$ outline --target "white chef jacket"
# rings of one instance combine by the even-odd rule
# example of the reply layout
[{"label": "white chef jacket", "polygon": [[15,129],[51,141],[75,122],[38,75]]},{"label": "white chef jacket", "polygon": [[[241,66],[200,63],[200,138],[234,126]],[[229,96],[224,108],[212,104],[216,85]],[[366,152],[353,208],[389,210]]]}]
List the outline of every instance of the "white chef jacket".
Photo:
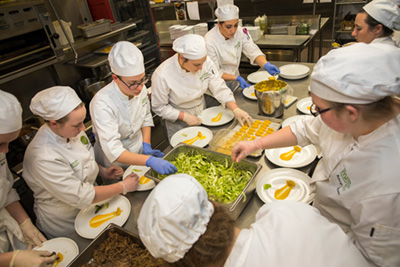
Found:
[{"label": "white chef jacket", "polygon": [[361,136],[356,141],[350,134],[344,134],[334,131],[324,124],[320,117],[298,120],[290,125],[292,132],[296,135],[299,145],[304,146],[312,143],[320,146],[323,157],[317,166],[311,180],[316,186],[316,196],[314,202],[314,206],[319,209],[322,215],[326,217],[332,222],[337,223],[352,239],[367,259],[380,266],[400,266],[400,181],[397,167],[400,161],[400,114],[396,117],[369,134]]},{"label": "white chef jacket", "polygon": [[[167,129],[176,128],[175,122],[178,118],[180,111],[195,115],[199,115],[205,106],[204,95],[208,88],[214,97],[224,106],[228,102],[235,102],[232,91],[227,87],[218,70],[208,56],[201,69],[194,73],[188,72],[180,67],[178,60],[178,54],[176,54],[162,63],[155,71],[152,76],[152,110],[165,121]],[[167,131],[170,139],[170,132],[172,131]],[[175,132],[180,129],[174,129]]]},{"label": "white chef jacket", "polygon": [[8,212],[5,207],[6,207],[16,201],[19,201],[19,197],[15,189],[13,189],[13,185],[14,179],[8,167],[5,153],[0,153],[0,253],[4,253],[16,249],[26,249],[27,244],[23,244],[24,240],[23,235],[20,228],[18,223]]},{"label": "white chef jacket", "polygon": [[34,210],[37,217],[37,226],[50,238],[66,236],[70,233],[74,232],[74,221],[80,209],[87,208],[93,201],[95,194],[94,183],[98,173],[99,169],[94,157],[93,147],[83,131],[76,137],[68,140],[54,133],[45,123],[36,134],[34,138],[28,146],[24,156],[23,169],[23,176],[28,185],[33,190],[35,202],[34,205]]},{"label": "white chef jacket", "polygon": [[396,46],[400,48],[400,31],[394,30],[392,31],[394,31],[391,37],[394,42]]},{"label": "white chef jacket", "polygon": [[265,267],[272,266],[286,266],[291,267],[296,266],[313,267],[330,266],[334,267],[341,266],[363,267],[368,266],[362,255],[354,245],[346,234],[336,224],[330,223],[327,219],[320,215],[319,211],[311,206],[304,203],[285,200],[264,204],[256,214],[256,220],[249,229],[242,229],[239,234],[225,264],[226,267],[261,266]]},{"label": "white chef jacket", "polygon": [[382,37],[380,38],[376,38],[370,43],[382,43],[390,45],[396,46],[396,44],[394,40],[390,37]]},{"label": "white chef jacket", "polygon": [[242,51],[248,59],[249,58],[251,64],[255,65],[254,61],[258,56],[263,55],[265,56],[257,45],[253,41],[246,28],[239,26],[233,38],[227,40],[220,32],[218,26],[214,26],[205,36],[207,48],[207,54],[221,71],[221,75],[225,73],[237,76],[239,75],[239,67]]},{"label": "white chef jacket", "polygon": [[[98,92],[93,98],[90,104],[90,113],[96,140],[95,150],[96,154],[96,159],[100,165],[107,167],[111,166],[114,161],[126,150],[135,153],[142,153],[142,148],[143,138],[141,129],[145,127],[150,127],[154,126],[146,87],[144,85],[140,94],[130,99],[120,91],[116,83],[113,81]],[[122,164],[115,163],[115,164],[123,166]]]}]

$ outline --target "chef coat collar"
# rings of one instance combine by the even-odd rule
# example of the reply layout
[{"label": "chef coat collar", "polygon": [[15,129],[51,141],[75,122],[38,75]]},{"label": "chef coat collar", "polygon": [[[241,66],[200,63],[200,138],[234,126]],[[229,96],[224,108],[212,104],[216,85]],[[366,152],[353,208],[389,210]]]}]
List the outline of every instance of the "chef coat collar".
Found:
[{"label": "chef coat collar", "polygon": [[52,130],[48,124],[46,123],[41,127],[43,127],[43,131],[48,132],[49,132],[49,136],[58,144],[65,145],[67,147],[69,147],[73,138],[67,139],[69,138],[65,138],[61,136],[60,136],[54,132]]},{"label": "chef coat collar", "polygon": [[181,76],[186,75],[186,74],[191,72],[187,71],[183,68],[181,66],[179,63],[179,59],[178,54],[179,53],[177,53],[173,56],[177,58],[174,61],[175,67],[178,72]]}]

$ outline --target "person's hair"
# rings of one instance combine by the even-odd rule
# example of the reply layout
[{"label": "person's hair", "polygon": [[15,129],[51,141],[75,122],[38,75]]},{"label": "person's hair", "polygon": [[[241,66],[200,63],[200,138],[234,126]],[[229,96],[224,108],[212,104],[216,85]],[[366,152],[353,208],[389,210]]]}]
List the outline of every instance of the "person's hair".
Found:
[{"label": "person's hair", "polygon": [[380,22],[376,20],[371,16],[363,9],[358,13],[364,13],[366,14],[366,18],[365,21],[368,26],[369,30],[373,30],[375,28],[380,24],[381,24],[383,28],[382,35],[384,37],[390,36],[392,35],[394,31],[386,26],[384,25]]},{"label": "person's hair", "polygon": [[327,101],[337,115],[339,115],[342,110],[348,105],[352,106],[358,110],[362,111],[361,114],[363,120],[370,121],[378,121],[382,119],[382,118],[386,118],[392,116],[395,112],[395,102],[392,96],[388,96],[376,102],[365,104],[349,104]]},{"label": "person's hair", "polygon": [[184,256],[181,260],[171,264],[171,266],[182,267],[194,267],[199,266],[206,267],[223,266],[228,256],[234,237],[235,221],[230,216],[225,209],[217,204],[214,204],[214,212],[208,224],[206,231]]},{"label": "person's hair", "polygon": [[[67,115],[57,120],[56,119],[56,123],[61,124],[61,125],[66,123],[69,119],[69,112]],[[71,111],[71,112],[78,109],[79,108],[84,106],[84,104],[82,101],[78,106]],[[49,121],[47,120],[45,120],[45,123],[49,123]]]}]

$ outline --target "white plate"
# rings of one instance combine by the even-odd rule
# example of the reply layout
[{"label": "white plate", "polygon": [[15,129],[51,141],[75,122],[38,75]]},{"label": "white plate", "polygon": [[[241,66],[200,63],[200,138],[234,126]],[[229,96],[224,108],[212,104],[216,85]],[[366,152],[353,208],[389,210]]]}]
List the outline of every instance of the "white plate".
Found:
[{"label": "white plate", "polygon": [[192,145],[200,147],[203,147],[207,146],[213,137],[213,135],[212,131],[207,128],[199,126],[193,126],[195,127],[190,127],[184,128],[175,133],[171,138],[171,139],[170,143],[173,148],[181,142],[195,138],[198,134],[200,131],[205,138],[203,139],[197,139]]},{"label": "white plate", "polygon": [[[208,126],[219,126],[227,123],[234,119],[234,115],[232,111],[228,109],[226,109],[221,106],[216,106],[203,110],[199,116],[202,120],[202,124]],[[212,122],[212,119],[216,117],[220,112],[222,112],[222,116],[220,120],[216,122]]]},{"label": "white plate", "polygon": [[311,115],[310,108],[313,102],[311,97],[307,97],[302,99],[297,103],[297,109],[302,112],[302,113]]},{"label": "white plate", "polygon": [[295,101],[297,101],[298,98],[294,96],[290,95],[287,95],[285,101],[285,107],[287,108],[291,106]]},{"label": "white plate", "polygon": [[[268,80],[269,77],[273,77],[266,71],[257,71],[252,73],[247,76],[247,80],[255,84],[265,80]],[[279,76],[280,75],[275,75],[276,80]]]},{"label": "white plate", "polygon": [[305,117],[313,117],[309,115],[296,115],[291,117],[290,117],[283,121],[282,125],[282,129],[283,128],[289,125],[293,122],[301,119]]},{"label": "white plate", "polygon": [[[290,200],[295,201],[309,203],[313,200],[314,196],[310,187],[310,183],[311,179],[308,175],[298,170],[287,168],[279,168],[268,171],[259,177],[257,183],[256,188],[257,194],[264,203],[269,203],[277,200],[274,196],[276,190],[281,188],[286,185],[286,181],[290,180],[294,181],[296,185],[291,191],[286,200]],[[272,186],[268,189],[264,189],[264,184],[269,184]]]},{"label": "white plate", "polygon": [[301,151],[295,153],[291,159],[287,161],[280,158],[280,155],[289,151],[293,150],[293,146],[273,149],[269,149],[265,150],[265,155],[269,161],[281,167],[296,168],[304,167],[314,161],[317,155],[317,150],[314,145],[308,145],[304,147],[303,146]]},{"label": "white plate", "polygon": [[254,85],[251,86],[246,88],[242,91],[244,96],[249,99],[253,100],[257,100],[257,98],[255,94],[255,92]]},{"label": "white plate", "polygon": [[132,173],[135,173],[140,177],[139,184],[137,191],[145,191],[151,189],[155,187],[155,182],[152,180],[148,178],[144,177],[144,174],[151,168],[146,166],[142,166],[130,165],[125,171],[123,175],[123,179],[125,179],[128,175]]},{"label": "white plate", "polygon": [[282,78],[289,79],[300,79],[305,77],[309,75],[310,71],[310,68],[304,65],[298,64],[289,64],[280,67],[280,75]]},{"label": "white plate", "polygon": [[[122,195],[118,195],[113,198],[106,200],[93,204],[87,208],[80,211],[77,216],[75,220],[75,229],[77,233],[81,236],[85,238],[92,239],[96,237],[100,232],[106,228],[108,224],[113,223],[117,224],[119,226],[123,226],[130,214],[131,210],[131,205],[128,199]],[[90,220],[97,215],[108,214],[117,210],[118,206],[122,211],[121,215],[113,218],[107,221],[100,226],[96,228],[92,228],[89,224]],[[96,205],[100,205],[108,202],[109,204],[108,208],[104,208],[100,210],[96,215],[95,213]]]},{"label": "white plate", "polygon": [[79,249],[76,243],[71,239],[63,237],[59,237],[61,238],[56,238],[48,240],[44,242],[42,247],[37,247],[33,248],[33,250],[37,250],[53,252],[60,253],[64,256],[62,261],[58,263],[57,267],[63,267],[68,266],[68,264],[72,262],[72,261],[79,253]]}]

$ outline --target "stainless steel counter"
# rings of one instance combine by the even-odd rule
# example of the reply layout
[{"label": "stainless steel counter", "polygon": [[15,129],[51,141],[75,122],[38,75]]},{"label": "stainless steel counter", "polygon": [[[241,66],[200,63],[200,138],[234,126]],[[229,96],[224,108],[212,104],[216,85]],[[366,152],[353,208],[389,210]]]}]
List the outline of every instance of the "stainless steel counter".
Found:
[{"label": "stainless steel counter", "polygon": [[[150,191],[143,191],[128,193],[126,196],[131,203],[132,211],[127,221],[123,227],[129,231],[138,234],[137,225],[137,221],[139,214],[141,208]],[[256,213],[260,207],[264,204],[254,191],[253,196],[237,220],[237,226],[241,228],[247,227],[254,222]],[[298,100],[309,96],[308,88],[310,79],[310,76],[299,80],[288,80],[280,79],[287,82],[292,87],[294,92],[293,95],[299,98]],[[235,96],[238,106],[252,114],[257,114],[258,110],[257,101],[246,99],[240,90],[235,92]],[[264,155],[258,158],[249,158],[249,160],[259,163],[262,167],[256,178],[257,179],[264,173],[271,169],[277,168],[277,166],[269,162]],[[81,252],[87,247],[92,240],[86,239],[81,237],[76,233],[68,237],[76,241]],[[296,108],[296,103],[295,103],[284,111],[284,115],[280,119],[286,119],[295,115],[301,114]],[[308,174],[312,170],[316,163],[315,161],[308,166],[298,169]],[[229,127],[230,123],[226,125],[217,127],[212,127],[211,130],[215,133],[222,129]],[[294,64],[291,62],[270,62],[279,67],[288,64]],[[313,63],[300,63],[309,67],[312,73],[314,65]],[[255,69],[247,71],[249,72],[242,71],[241,74],[244,78]],[[168,147],[165,151],[166,153],[172,148]]]}]

